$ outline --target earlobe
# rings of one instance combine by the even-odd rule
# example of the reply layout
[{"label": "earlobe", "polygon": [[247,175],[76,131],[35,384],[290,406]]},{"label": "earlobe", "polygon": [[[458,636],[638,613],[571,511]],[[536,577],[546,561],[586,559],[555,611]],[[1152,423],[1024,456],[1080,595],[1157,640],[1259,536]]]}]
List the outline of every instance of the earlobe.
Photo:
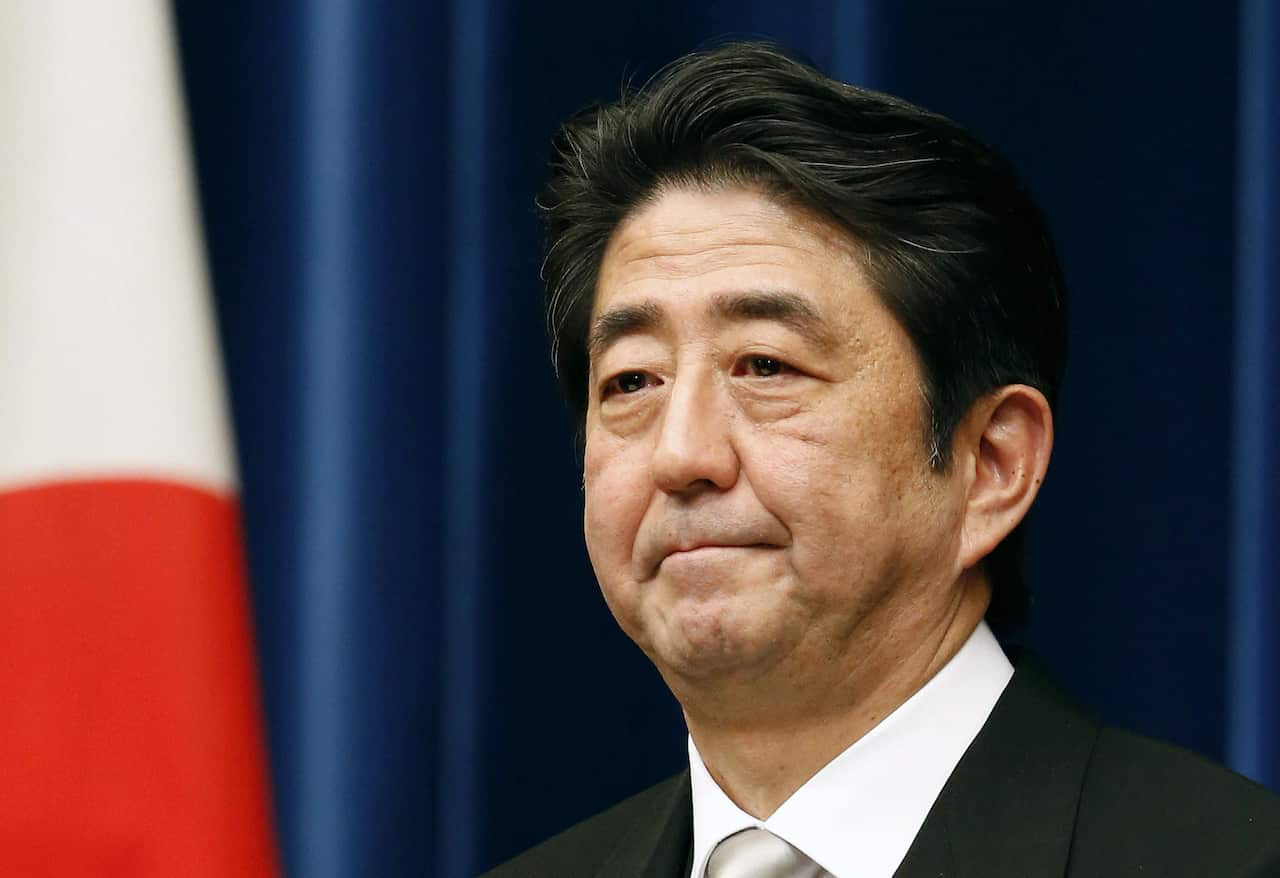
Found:
[{"label": "earlobe", "polygon": [[1027,515],[1045,477],[1053,443],[1053,421],[1048,402],[1040,391],[1026,385],[1006,385],[975,404],[966,421],[972,476],[967,498],[960,559],[963,569],[974,566],[990,553]]}]

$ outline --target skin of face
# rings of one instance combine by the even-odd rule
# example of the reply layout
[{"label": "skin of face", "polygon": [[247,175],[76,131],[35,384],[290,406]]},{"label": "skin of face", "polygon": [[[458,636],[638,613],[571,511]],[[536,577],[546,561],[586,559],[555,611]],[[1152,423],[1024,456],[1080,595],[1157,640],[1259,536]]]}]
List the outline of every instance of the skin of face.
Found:
[{"label": "skin of face", "polygon": [[602,261],[592,316],[589,401],[585,424],[584,536],[604,597],[622,629],[645,651],[685,707],[717,699],[723,710],[807,709],[870,666],[890,664],[931,626],[942,626],[957,600],[966,488],[962,477],[930,469],[926,447],[921,372],[909,337],[874,293],[850,236],[818,216],[748,188],[700,189],[671,187],[634,212],[614,231]]}]

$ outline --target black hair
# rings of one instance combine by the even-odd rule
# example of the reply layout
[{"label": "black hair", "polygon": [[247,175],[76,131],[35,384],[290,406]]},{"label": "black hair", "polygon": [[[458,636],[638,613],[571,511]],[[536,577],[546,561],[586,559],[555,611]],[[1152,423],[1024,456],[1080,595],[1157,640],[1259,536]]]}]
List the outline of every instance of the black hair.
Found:
[{"label": "black hair", "polygon": [[[828,218],[859,244],[872,286],[911,338],[924,378],[927,434],[921,438],[935,470],[948,469],[954,430],[977,399],[1003,385],[1021,383],[1036,387],[1055,405],[1066,355],[1066,296],[1062,273],[1044,218],[1008,162],[949,119],[891,96],[835,81],[767,44],[731,43],[676,60],[640,90],[628,91],[615,103],[592,106],[565,123],[554,136],[549,180],[538,201],[549,230],[544,265],[546,318],[558,380],[581,425],[587,408],[588,334],[598,273],[606,244],[621,221],[671,186],[718,187],[745,185]],[[1024,621],[1030,601],[1024,570],[1024,528],[1020,524],[983,562],[994,593],[987,617],[997,626]]]}]

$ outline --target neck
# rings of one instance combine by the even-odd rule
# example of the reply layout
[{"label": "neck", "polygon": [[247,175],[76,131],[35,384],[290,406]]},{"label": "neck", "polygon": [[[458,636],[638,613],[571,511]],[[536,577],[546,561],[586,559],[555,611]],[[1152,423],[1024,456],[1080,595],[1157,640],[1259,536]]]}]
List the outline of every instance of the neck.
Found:
[{"label": "neck", "polygon": [[806,699],[792,681],[783,681],[797,697],[788,698],[790,709],[740,712],[717,709],[702,711],[686,703],[685,718],[691,735],[710,774],[733,802],[753,817],[766,819],[814,774],[867,733],[930,680],[958,652],[981,621],[989,603],[990,591],[984,579],[977,575],[961,586],[947,613],[931,625],[911,624],[911,630],[877,637],[854,668],[831,686],[824,685]]}]

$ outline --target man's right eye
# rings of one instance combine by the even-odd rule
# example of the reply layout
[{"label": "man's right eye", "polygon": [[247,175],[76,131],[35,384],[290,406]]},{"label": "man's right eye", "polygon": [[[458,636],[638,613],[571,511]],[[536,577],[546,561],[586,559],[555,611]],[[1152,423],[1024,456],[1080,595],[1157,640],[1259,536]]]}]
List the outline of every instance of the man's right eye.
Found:
[{"label": "man's right eye", "polygon": [[606,398],[616,393],[630,394],[639,391],[649,384],[650,377],[645,372],[637,371],[621,372],[608,381],[604,386],[602,395]]}]

